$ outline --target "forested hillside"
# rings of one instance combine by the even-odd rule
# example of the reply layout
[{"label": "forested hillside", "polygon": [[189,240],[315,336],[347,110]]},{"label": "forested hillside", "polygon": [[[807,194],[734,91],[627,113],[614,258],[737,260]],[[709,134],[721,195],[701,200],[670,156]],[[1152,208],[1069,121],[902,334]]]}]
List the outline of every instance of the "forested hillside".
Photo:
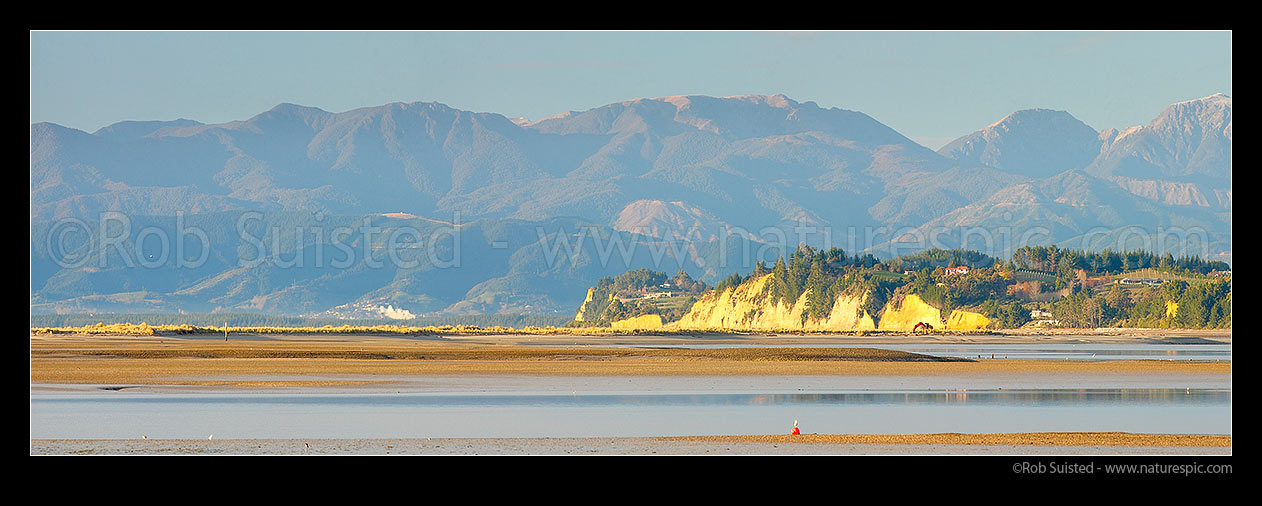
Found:
[{"label": "forested hillside", "polygon": [[[891,322],[887,315],[912,324],[951,325],[948,317],[963,318],[970,314],[983,316],[986,328],[1016,328],[1030,324],[1064,327],[1145,327],[1222,328],[1231,326],[1231,273],[1226,263],[1142,252],[1088,252],[1047,247],[1022,247],[1007,260],[997,260],[975,251],[935,249],[882,262],[869,255],[848,255],[841,249],[816,250],[804,245],[769,267],[760,261],[749,275],[732,274],[708,290],[678,292],[692,302],[704,301],[709,321],[752,321],[778,311],[781,325],[799,324],[804,327],[837,319],[839,308],[852,312],[849,325],[856,325],[854,318],[871,318],[874,329]],[[666,324],[689,316],[690,309],[663,311],[643,302],[643,295],[668,284],[664,274],[644,270],[604,279],[592,288],[575,321],[583,325],[608,325],[645,314],[660,314]],[[905,321],[906,315],[896,316],[906,299],[930,306],[939,316],[923,317],[933,321]],[[726,310],[713,304],[728,293],[740,293],[746,300],[732,304],[748,314],[723,317],[711,313]],[[800,322],[783,322],[783,314],[797,314]],[[670,281],[687,283],[686,273]]]}]

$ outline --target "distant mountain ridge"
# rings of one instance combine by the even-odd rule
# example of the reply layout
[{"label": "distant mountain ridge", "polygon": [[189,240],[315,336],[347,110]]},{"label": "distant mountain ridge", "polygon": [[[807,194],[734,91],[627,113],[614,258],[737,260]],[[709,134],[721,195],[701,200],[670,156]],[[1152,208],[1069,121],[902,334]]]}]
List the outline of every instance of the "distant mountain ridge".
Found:
[{"label": "distant mountain ridge", "polygon": [[1047,177],[1072,169],[1084,169],[1093,162],[1100,152],[1101,141],[1098,132],[1066,112],[1043,109],[1030,109],[1016,112],[985,128],[951,142],[938,150],[940,154],[959,161],[1009,170],[1018,170],[1029,177]]},{"label": "distant mountain ridge", "polygon": [[[311,314],[334,309],[429,313],[570,310],[583,294],[565,292],[636,265],[672,272],[679,267],[711,283],[730,272],[750,270],[754,259],[722,242],[726,236],[771,256],[800,241],[886,255],[913,251],[892,247],[898,239],[966,229],[1048,230],[1033,241],[1113,248],[1129,240],[1123,229],[1193,227],[1204,232],[1206,252],[1230,256],[1231,190],[1231,98],[1220,94],[1172,105],[1146,125],[1099,132],[1064,111],[1021,110],[933,152],[865,114],[775,95],[681,96],[636,99],[532,121],[455,109],[436,102],[395,103],[337,113],[286,103],[245,120],[210,125],[191,120],[120,122],[89,133],[48,123],[31,124],[32,304],[52,312],[115,306],[126,310],[193,305],[215,311],[248,310]],[[337,272],[287,269],[256,271],[233,266],[243,243],[228,219],[246,212],[264,213],[263,223],[296,227],[326,227],[330,218],[433,227],[452,222],[477,233],[461,252],[481,261],[453,272],[406,268],[387,272],[363,266]],[[92,223],[109,210],[172,228],[174,215],[216,224],[215,264],[172,278],[120,267],[90,271],[53,262],[48,234],[67,219]],[[640,241],[630,249],[673,262],[672,267],[632,262],[602,262],[601,237]],[[556,246],[555,237],[580,238],[573,227],[593,227],[575,255],[588,259],[562,268],[536,258]],[[1016,245],[980,245],[938,234],[944,244],[919,244],[923,247],[966,245],[997,255]],[[326,245],[296,243],[284,251],[311,253]]]},{"label": "distant mountain ridge", "polygon": [[1100,156],[1090,168],[1091,173],[1105,177],[1114,176],[1147,179],[1172,179],[1181,181],[1231,185],[1231,98],[1221,93],[1204,98],[1173,104],[1147,125],[1132,127],[1117,133],[1106,131],[1103,137],[1107,144]]}]

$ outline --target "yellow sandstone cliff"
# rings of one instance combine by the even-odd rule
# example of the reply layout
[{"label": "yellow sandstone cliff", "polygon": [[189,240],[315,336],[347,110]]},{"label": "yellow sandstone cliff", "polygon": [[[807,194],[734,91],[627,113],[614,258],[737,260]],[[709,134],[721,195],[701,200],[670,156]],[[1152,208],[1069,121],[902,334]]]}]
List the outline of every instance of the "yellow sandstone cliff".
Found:
[{"label": "yellow sandstone cliff", "polygon": [[575,320],[580,322],[584,321],[583,315],[585,311],[586,307],[588,303],[592,302],[595,290],[595,288],[589,288],[585,299],[578,309]]},{"label": "yellow sandstone cliff", "polygon": [[950,330],[967,330],[982,329],[986,328],[990,325],[991,321],[983,315],[979,313],[957,310],[951,312],[945,327]]},{"label": "yellow sandstone cliff", "polygon": [[[857,312],[859,301],[851,301],[848,305],[846,299],[840,296],[829,317],[819,322],[809,322],[804,325],[802,316],[806,309],[806,297],[801,297],[793,304],[771,302],[769,295],[763,293],[771,275],[765,275],[757,279],[723,291],[709,293],[696,302],[680,320],[667,326],[682,329],[724,329],[747,330],[818,329],[850,330],[863,327]],[[867,328],[873,328],[870,316],[866,320]],[[843,310],[839,311],[838,307],[849,308],[848,314]]]},{"label": "yellow sandstone cliff", "polygon": [[686,330],[719,329],[748,330],[892,330],[909,331],[918,323],[928,323],[936,329],[969,330],[985,328],[991,322],[984,315],[955,309],[944,321],[940,310],[931,306],[915,295],[907,295],[897,304],[890,302],[885,306],[878,323],[874,317],[861,308],[865,296],[839,295],[827,317],[817,320],[803,318],[806,311],[806,295],[802,296],[793,304],[771,302],[771,296],[763,293],[771,274],[757,279],[719,293],[712,292],[698,300],[679,321],[666,325],[667,328]]}]

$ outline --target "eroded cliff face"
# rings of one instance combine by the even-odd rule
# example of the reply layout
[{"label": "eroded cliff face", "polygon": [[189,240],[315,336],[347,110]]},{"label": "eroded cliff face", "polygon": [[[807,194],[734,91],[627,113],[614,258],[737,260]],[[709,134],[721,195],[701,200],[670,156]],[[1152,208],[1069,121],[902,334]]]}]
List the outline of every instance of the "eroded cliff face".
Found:
[{"label": "eroded cliff face", "polygon": [[991,323],[990,319],[979,313],[956,310],[953,310],[946,323],[946,328],[950,330],[964,330],[983,329],[988,327]]},{"label": "eroded cliff face", "polygon": [[926,303],[916,295],[907,295],[898,303],[892,301],[885,306],[878,320],[862,308],[866,296],[844,295],[838,296],[829,314],[820,320],[806,318],[806,294],[792,304],[772,302],[770,294],[763,293],[771,274],[719,293],[711,292],[697,301],[679,321],[668,324],[666,328],[685,330],[723,329],[744,330],[912,330],[917,323],[928,323],[936,329],[961,330],[981,329],[990,324],[990,320],[978,313],[958,310],[952,311],[944,321],[940,310]]},{"label": "eroded cliff face", "polygon": [[[771,275],[767,275],[721,292],[710,292],[697,301],[679,321],[669,324],[668,328],[689,329],[781,330],[786,329],[823,328],[822,324],[840,330],[849,330],[854,328],[858,303],[852,304],[849,318],[835,306],[829,317],[819,322],[803,322],[803,315],[806,310],[806,296],[801,297],[791,305],[784,302],[772,302],[770,294],[764,293]],[[842,298],[836,304],[844,306]]]},{"label": "eroded cliff face", "polygon": [[914,328],[916,324],[921,322],[929,324],[936,328],[944,328],[940,310],[931,306],[915,295],[906,295],[899,305],[892,301],[887,304],[879,320],[879,330],[909,330]]},{"label": "eroded cliff face", "polygon": [[826,317],[818,321],[808,320],[804,325],[803,330],[876,330],[876,324],[872,316],[861,308],[865,297],[839,296],[835,302],[833,307]]},{"label": "eroded cliff face", "polygon": [[592,301],[594,292],[594,288],[588,288],[587,294],[584,301],[580,306],[574,319],[579,322],[584,321],[583,315],[585,311],[587,305]]}]

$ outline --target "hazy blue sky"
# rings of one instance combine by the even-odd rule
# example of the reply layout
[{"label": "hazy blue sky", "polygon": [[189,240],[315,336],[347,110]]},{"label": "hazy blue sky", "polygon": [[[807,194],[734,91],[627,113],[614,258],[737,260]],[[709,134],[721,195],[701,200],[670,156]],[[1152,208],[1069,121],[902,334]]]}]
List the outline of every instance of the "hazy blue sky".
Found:
[{"label": "hazy blue sky", "polygon": [[31,32],[30,122],[48,121],[90,132],[118,121],[187,118],[209,123],[246,119],[285,101],[336,112],[393,102],[436,101],[460,109],[536,119],[571,110],[579,111],[634,98],[689,94],[717,96],[784,93],[796,101],[860,111],[933,148],[996,121],[1016,110],[1038,107],[1065,110],[1098,130],[1146,123],[1169,104],[1219,93],[1232,94],[1231,32],[598,32]]}]

